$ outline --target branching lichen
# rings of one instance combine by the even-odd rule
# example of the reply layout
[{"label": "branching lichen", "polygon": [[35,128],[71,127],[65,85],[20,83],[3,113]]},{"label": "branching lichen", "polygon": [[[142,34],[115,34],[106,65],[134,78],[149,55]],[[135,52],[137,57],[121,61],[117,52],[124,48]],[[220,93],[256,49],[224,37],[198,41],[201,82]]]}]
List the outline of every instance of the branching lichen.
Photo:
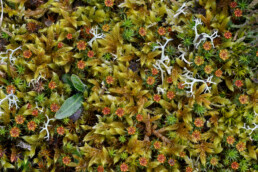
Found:
[{"label": "branching lichen", "polygon": [[212,81],[213,76],[211,76],[204,80],[195,78],[194,79],[193,72],[191,72],[185,68],[184,67],[184,72],[183,72],[184,74],[182,75],[182,79],[184,82],[183,86],[184,85],[186,85],[186,88],[191,90],[185,92],[188,94],[190,94],[190,96],[194,96],[194,93],[193,88],[195,83],[204,83],[205,85],[205,87],[204,92],[207,93],[205,92],[210,92],[211,88],[211,87],[207,85],[210,84],[215,84],[217,83],[213,82]]},{"label": "branching lichen", "polygon": [[197,18],[194,20],[195,24],[194,29],[195,33],[195,37],[193,43],[196,49],[197,48],[198,48],[201,43],[205,41],[207,40],[205,39],[209,38],[211,41],[211,43],[214,49],[214,46],[215,48],[213,40],[218,37],[219,37],[218,32],[217,30],[214,31],[211,36],[206,33],[203,33],[199,34],[198,32],[198,28],[197,30],[198,25],[202,25],[201,19]]},{"label": "branching lichen", "polygon": [[[4,55],[3,54],[6,56],[2,57],[1,58],[1,63],[4,63],[6,59],[8,59],[9,56],[9,60],[11,65],[14,65],[16,59],[17,58],[13,56],[14,52],[20,49],[21,51],[21,46],[17,47],[18,48],[11,50],[13,49],[7,49],[6,52],[0,52],[0,55]],[[8,53],[10,50],[11,53],[10,54]]]},{"label": "branching lichen", "polygon": [[46,113],[45,115],[47,119],[48,120],[44,123],[44,127],[39,127],[43,129],[41,130],[40,133],[44,131],[46,131],[47,134],[46,135],[44,138],[46,138],[47,141],[49,141],[49,134],[50,136],[49,132],[48,127],[52,125],[49,125],[49,123],[50,121],[54,121],[56,119],[54,118],[50,118],[50,120],[48,116]]},{"label": "branching lichen", "polygon": [[160,42],[156,42],[160,45],[159,46],[155,46],[153,50],[153,51],[157,49],[161,49],[161,58],[160,60],[156,60],[156,63],[152,65],[161,72],[161,76],[162,82],[163,84],[164,74],[165,70],[162,67],[162,66],[165,67],[166,70],[169,75],[171,74],[172,66],[169,66],[170,60],[170,58],[169,57],[165,55],[165,48],[168,43],[169,42],[173,40],[174,39],[169,39],[165,37],[163,37],[166,41],[164,45],[163,46]]},{"label": "branching lichen", "polygon": [[89,47],[92,47],[93,40],[94,41],[97,39],[101,39],[105,38],[105,35],[102,33],[98,33],[98,26],[95,26],[95,28],[93,27],[91,28],[90,33],[93,34],[93,38],[87,43],[91,46]]}]

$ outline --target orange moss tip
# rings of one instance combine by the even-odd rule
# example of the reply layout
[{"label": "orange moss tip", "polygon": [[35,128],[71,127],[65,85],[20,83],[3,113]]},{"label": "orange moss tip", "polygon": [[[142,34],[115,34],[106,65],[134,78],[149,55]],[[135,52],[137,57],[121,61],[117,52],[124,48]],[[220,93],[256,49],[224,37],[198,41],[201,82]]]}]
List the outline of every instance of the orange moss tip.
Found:
[{"label": "orange moss tip", "polygon": [[179,156],[183,158],[184,156],[185,158],[186,153],[185,152],[181,152],[180,151]]},{"label": "orange moss tip", "polygon": [[104,167],[103,166],[99,166],[98,165],[97,172],[104,172]]},{"label": "orange moss tip", "polygon": [[128,171],[128,167],[129,168],[127,164],[126,163],[122,163],[120,166],[120,170],[123,172]]},{"label": "orange moss tip", "polygon": [[210,65],[206,65],[204,68],[205,73],[207,74],[211,74],[211,73],[213,70],[212,66]]},{"label": "orange moss tip", "polygon": [[241,104],[247,104],[248,102],[248,96],[246,95],[240,95],[239,100]]},{"label": "orange moss tip", "polygon": [[161,147],[161,142],[159,141],[155,141],[153,145],[155,149],[160,149]]},{"label": "orange moss tip", "polygon": [[151,73],[152,71],[152,75],[156,75],[160,72],[155,68],[152,68]]},{"label": "orange moss tip", "polygon": [[241,152],[245,150],[246,148],[246,144],[245,143],[240,141],[240,142],[237,143],[236,147],[239,152]]},{"label": "orange moss tip", "polygon": [[56,83],[54,81],[50,81],[52,82],[49,82],[48,86],[51,90],[56,88]]},{"label": "orange moss tip", "polygon": [[36,117],[38,116],[38,111],[39,110],[35,109],[32,111],[32,115]]},{"label": "orange moss tip", "polygon": [[223,72],[221,71],[223,70],[219,69],[215,71],[215,76],[220,77],[221,77]]},{"label": "orange moss tip", "polygon": [[211,50],[212,46],[211,42],[207,41],[203,44],[203,47],[206,51]]},{"label": "orange moss tip", "polygon": [[235,161],[233,163],[232,161],[231,167],[232,169],[237,170],[239,168],[239,164]]},{"label": "orange moss tip", "polygon": [[56,112],[60,109],[60,105],[56,104],[57,103],[52,103],[50,107],[50,108],[52,112]]},{"label": "orange moss tip", "polygon": [[17,115],[15,118],[16,123],[19,124],[23,124],[25,120],[25,117],[22,115]]},{"label": "orange moss tip", "polygon": [[162,36],[166,34],[166,29],[163,27],[159,27],[158,29],[158,33],[161,37]]},{"label": "orange moss tip", "polygon": [[166,160],[166,156],[163,154],[159,154],[157,158],[157,159],[160,163],[164,163]]},{"label": "orange moss tip", "polygon": [[146,29],[142,27],[139,28],[139,33],[141,36],[145,36],[146,34]]},{"label": "orange moss tip", "polygon": [[73,38],[73,35],[70,33],[69,32],[66,36],[67,39],[69,40]]},{"label": "orange moss tip", "polygon": [[102,111],[103,114],[106,115],[110,114],[111,111],[109,107],[104,107]]},{"label": "orange moss tip", "polygon": [[29,59],[32,55],[32,52],[29,50],[25,50],[23,53],[24,58],[25,58]]},{"label": "orange moss tip", "polygon": [[161,100],[161,96],[157,94],[156,93],[153,97],[153,99],[155,102],[159,102]]},{"label": "orange moss tip", "polygon": [[192,172],[194,170],[192,168],[188,166],[187,168],[186,166],[185,172]]},{"label": "orange moss tip", "polygon": [[13,137],[19,137],[21,131],[20,130],[18,127],[14,127],[10,129],[10,136]]},{"label": "orange moss tip", "polygon": [[118,108],[115,113],[116,113],[117,116],[120,117],[124,116],[124,112],[123,108]]},{"label": "orange moss tip", "polygon": [[87,43],[85,41],[81,40],[78,42],[77,43],[77,48],[79,51],[84,50],[86,49]]},{"label": "orange moss tip", "polygon": [[86,65],[86,63],[82,60],[81,60],[77,62],[77,67],[80,69],[84,69]]},{"label": "orange moss tip", "polygon": [[171,167],[175,165],[176,160],[172,159],[171,157],[168,161],[168,163]]},{"label": "orange moss tip", "polygon": [[210,164],[214,166],[216,166],[218,163],[218,159],[216,157],[212,157],[210,160]]},{"label": "orange moss tip", "polygon": [[199,66],[203,64],[204,63],[204,59],[203,56],[196,56],[194,61],[197,66]]},{"label": "orange moss tip", "polygon": [[220,50],[219,57],[223,60],[225,61],[226,60],[229,58],[229,54],[228,50],[224,49],[222,50]]},{"label": "orange moss tip", "polygon": [[114,0],[105,0],[105,5],[108,7],[112,7],[114,4]]},{"label": "orange moss tip", "polygon": [[26,24],[26,29],[31,32],[33,32],[37,31],[38,27],[38,25],[37,24],[33,22],[30,22]]},{"label": "orange moss tip", "polygon": [[10,93],[14,94],[16,90],[15,86],[11,85],[9,85],[6,87],[6,91],[8,94],[12,94]]},{"label": "orange moss tip", "polygon": [[172,91],[168,91],[167,94],[166,94],[168,99],[171,100],[175,97],[175,93]]},{"label": "orange moss tip", "polygon": [[111,76],[107,76],[106,79],[107,84],[113,84],[114,80],[115,79]]},{"label": "orange moss tip", "polygon": [[61,42],[59,42],[57,46],[58,48],[62,48],[64,44]]},{"label": "orange moss tip", "polygon": [[135,134],[136,130],[136,128],[132,126],[130,127],[128,127],[127,130],[129,135],[131,135]]},{"label": "orange moss tip", "polygon": [[35,131],[35,130],[37,126],[37,124],[33,121],[31,121],[27,123],[27,127],[29,131]]},{"label": "orange moss tip", "polygon": [[173,81],[172,77],[168,77],[167,79],[167,83],[172,83]]},{"label": "orange moss tip", "polygon": [[228,136],[227,139],[226,139],[228,144],[233,145],[235,141],[235,138],[232,136]]},{"label": "orange moss tip", "polygon": [[57,128],[57,133],[62,136],[63,134],[64,136],[65,130],[63,126],[62,126],[61,126]]},{"label": "orange moss tip", "polygon": [[191,137],[192,136],[194,142],[200,141],[201,139],[201,135],[200,131],[196,130],[192,133]]},{"label": "orange moss tip", "polygon": [[178,83],[177,87],[180,89],[184,89],[185,87],[185,86],[183,82],[179,82],[181,83]]},{"label": "orange moss tip", "polygon": [[93,58],[94,56],[94,51],[90,50],[91,51],[88,51],[87,55],[89,58]]},{"label": "orange moss tip", "polygon": [[232,33],[228,31],[224,33],[224,37],[227,39],[230,39],[232,37]]},{"label": "orange moss tip", "polygon": [[236,10],[235,8],[234,15],[237,17],[241,17],[242,15],[242,10],[238,8]]},{"label": "orange moss tip", "polygon": [[142,114],[137,114],[136,118],[138,122],[142,121],[143,119],[143,118]]},{"label": "orange moss tip", "polygon": [[204,125],[204,121],[200,118],[196,118],[194,122],[195,126],[198,127],[203,127]]},{"label": "orange moss tip", "polygon": [[110,28],[108,24],[106,24],[102,26],[102,30],[106,32],[108,32]]},{"label": "orange moss tip", "polygon": [[236,8],[237,4],[238,3],[234,1],[230,3],[230,7],[232,8]]},{"label": "orange moss tip", "polygon": [[235,85],[239,88],[243,86],[243,84],[242,80],[236,80],[235,83]]},{"label": "orange moss tip", "polygon": [[141,166],[145,166],[146,168],[148,161],[145,157],[141,157],[140,159],[139,157],[139,162]]},{"label": "orange moss tip", "polygon": [[67,165],[71,162],[71,158],[68,156],[66,156],[62,158],[63,163],[66,165]]},{"label": "orange moss tip", "polygon": [[155,82],[155,78],[151,76],[149,76],[146,81],[147,84],[151,86],[152,84],[153,86]]}]

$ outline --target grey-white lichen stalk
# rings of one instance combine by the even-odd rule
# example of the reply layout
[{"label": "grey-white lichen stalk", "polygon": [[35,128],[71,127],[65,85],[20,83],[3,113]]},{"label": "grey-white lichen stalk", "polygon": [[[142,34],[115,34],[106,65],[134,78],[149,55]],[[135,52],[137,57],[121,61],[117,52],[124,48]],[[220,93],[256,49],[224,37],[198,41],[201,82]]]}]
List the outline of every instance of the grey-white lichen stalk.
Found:
[{"label": "grey-white lichen stalk", "polygon": [[[14,106],[15,106],[17,110],[19,108],[18,104],[19,100],[17,96],[13,94],[13,91],[11,91],[11,93],[7,95],[6,96],[6,97],[0,100],[0,107],[1,105],[4,101],[8,100],[9,109],[9,111],[11,107]],[[1,107],[0,109],[0,115],[4,114],[3,113],[1,110]]]},{"label": "grey-white lichen stalk", "polygon": [[193,88],[195,83],[204,83],[205,85],[205,89],[204,91],[205,93],[210,92],[211,88],[211,87],[208,86],[208,83],[212,84],[216,84],[217,83],[213,82],[212,81],[213,76],[211,76],[206,79],[202,80],[203,79],[198,79],[193,77],[193,72],[191,72],[185,68],[184,69],[184,74],[182,75],[182,79],[184,82],[183,86],[184,85],[186,85],[186,88],[191,90],[185,92],[191,96],[194,96],[194,93]]},{"label": "grey-white lichen stalk", "polygon": [[[159,46],[155,46],[153,50],[153,51],[157,49],[161,49],[162,53],[161,51],[161,58],[160,60],[156,60],[156,63],[152,65],[161,72],[161,76],[162,82],[163,83],[164,76],[164,72],[167,71],[167,73],[170,75],[171,74],[172,66],[168,66],[170,62],[170,61],[169,57],[165,55],[165,48],[168,43],[169,42],[173,40],[174,39],[169,39],[165,37],[162,37],[167,40],[166,41],[164,45],[163,46],[160,42],[156,42],[160,45]],[[166,69],[165,71],[162,67],[162,66]]]},{"label": "grey-white lichen stalk", "polygon": [[48,127],[52,125],[49,125],[49,122],[55,120],[55,118],[53,118],[49,119],[48,115],[46,113],[45,115],[47,119],[48,120],[44,123],[44,127],[39,127],[43,129],[41,130],[40,133],[44,131],[46,131],[47,135],[43,138],[46,138],[47,142],[49,139],[49,134],[50,136],[49,132]]},{"label": "grey-white lichen stalk", "polygon": [[[7,58],[8,60],[8,56],[9,56],[10,63],[12,65],[14,65],[16,59],[17,58],[13,56],[14,52],[20,49],[21,51],[22,49],[21,46],[17,47],[16,49],[7,49],[6,52],[0,52],[0,56],[3,55],[5,56],[1,57],[1,63],[4,63]],[[8,55],[8,54],[9,50],[11,52],[10,55]]]},{"label": "grey-white lichen stalk", "polygon": [[192,62],[187,61],[185,58],[185,57],[187,54],[186,49],[185,51],[182,47],[181,49],[181,45],[182,44],[178,45],[178,49],[180,53],[181,51],[181,55],[178,57],[186,63],[190,65]]},{"label": "grey-white lichen stalk", "polygon": [[251,135],[257,128],[258,130],[258,124],[252,123],[254,126],[252,129],[249,125],[247,126],[245,122],[244,125],[242,128],[246,129],[248,132],[249,130],[252,131],[248,134]]},{"label": "grey-white lichen stalk", "polygon": [[193,42],[193,43],[195,47],[195,48],[199,48],[197,47],[203,42],[207,40],[207,38],[209,38],[214,49],[214,46],[215,48],[213,41],[215,38],[219,37],[218,32],[217,30],[214,31],[211,36],[206,33],[203,33],[199,34],[198,32],[198,28],[197,30],[198,25],[202,25],[201,19],[197,18],[194,20],[195,24],[194,28],[195,34],[195,38]]},{"label": "grey-white lichen stalk", "polygon": [[44,107],[40,108],[38,107],[38,103],[36,101],[36,105],[35,109],[36,109],[41,113],[43,113],[44,109]]},{"label": "grey-white lichen stalk", "polygon": [[41,75],[41,72],[38,77],[36,79],[32,79],[28,84],[29,87],[31,83],[32,84],[34,88],[35,84],[36,84],[41,80],[46,80],[44,76]]},{"label": "grey-white lichen stalk", "polygon": [[105,38],[105,35],[102,33],[98,33],[98,26],[97,26],[94,28],[95,27],[91,28],[90,33],[93,34],[93,38],[87,43],[91,46],[89,47],[92,47],[93,40],[94,41],[97,39],[101,39]]},{"label": "grey-white lichen stalk", "polygon": [[186,3],[182,3],[184,4],[177,10],[175,16],[174,14],[174,18],[177,18],[180,14],[184,14],[185,16],[186,12],[185,11],[186,7]]}]

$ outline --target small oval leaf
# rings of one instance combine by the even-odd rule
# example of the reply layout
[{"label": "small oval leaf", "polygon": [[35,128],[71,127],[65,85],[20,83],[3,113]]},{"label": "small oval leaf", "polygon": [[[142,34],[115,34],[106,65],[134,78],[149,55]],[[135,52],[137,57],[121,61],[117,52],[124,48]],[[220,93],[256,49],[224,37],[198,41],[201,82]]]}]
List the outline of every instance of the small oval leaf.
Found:
[{"label": "small oval leaf", "polygon": [[73,85],[78,91],[83,92],[84,92],[86,87],[84,83],[83,85],[83,83],[78,76],[73,74],[71,77],[71,82],[72,80]]},{"label": "small oval leaf", "polygon": [[55,118],[58,119],[62,119],[68,117],[72,115],[82,106],[83,96],[80,94],[76,94],[66,100],[62,105],[61,107],[56,114]]}]

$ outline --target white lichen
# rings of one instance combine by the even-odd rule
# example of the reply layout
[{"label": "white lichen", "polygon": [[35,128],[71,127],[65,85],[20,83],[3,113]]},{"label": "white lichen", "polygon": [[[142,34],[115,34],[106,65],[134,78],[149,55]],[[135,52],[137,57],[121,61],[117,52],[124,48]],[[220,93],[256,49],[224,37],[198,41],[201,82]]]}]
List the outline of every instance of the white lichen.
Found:
[{"label": "white lichen", "polygon": [[34,88],[35,86],[35,84],[39,83],[40,80],[46,80],[44,76],[40,75],[42,74],[40,72],[39,75],[36,79],[32,79],[28,84],[29,88],[31,83],[32,84]]},{"label": "white lichen", "polygon": [[40,108],[38,107],[38,103],[36,101],[36,107],[35,108],[41,113],[45,112],[44,111],[44,107]]},{"label": "white lichen", "polygon": [[187,54],[186,49],[185,51],[182,47],[181,49],[181,45],[182,44],[178,45],[178,48],[179,52],[183,53],[178,57],[186,63],[190,65],[192,62],[187,61],[185,58],[185,57]]},{"label": "white lichen", "polygon": [[258,124],[252,123],[254,126],[252,129],[249,125],[247,127],[245,122],[244,125],[242,128],[246,129],[247,131],[251,130],[252,131],[248,134],[251,135],[252,133],[252,132],[256,130],[257,128],[258,130]]},{"label": "white lichen", "polygon": [[161,94],[159,93],[165,94],[165,89],[158,86],[157,89],[158,94]]},{"label": "white lichen", "polygon": [[205,91],[205,93],[210,92],[211,88],[211,87],[208,86],[208,82],[210,84],[216,84],[216,83],[211,81],[213,77],[214,76],[211,76],[204,80],[195,78],[193,76],[193,72],[191,72],[185,68],[184,69],[184,74],[182,75],[182,79],[184,82],[183,86],[184,85],[186,85],[186,88],[191,90],[185,92],[190,96],[194,96],[194,93],[193,88],[195,83],[204,83],[205,85],[204,93]]},{"label": "white lichen", "polygon": [[184,14],[185,16],[186,12],[184,11],[186,8],[186,3],[182,3],[184,4],[177,10],[175,16],[174,14],[174,18],[177,18],[180,14]]},{"label": "white lichen", "polygon": [[198,25],[202,25],[201,19],[197,18],[194,20],[195,24],[194,28],[195,34],[195,38],[193,42],[193,43],[195,47],[195,48],[199,48],[198,47],[201,43],[206,41],[207,39],[208,38],[209,38],[214,49],[214,46],[215,48],[213,41],[215,38],[219,37],[218,32],[217,30],[213,31],[212,35],[211,36],[206,33],[203,33],[199,34],[198,32],[198,28],[197,30]]},{"label": "white lichen", "polygon": [[22,141],[18,141],[20,142],[15,146],[20,147],[22,147],[20,148],[31,150],[31,145],[28,144]]},{"label": "white lichen", "polygon": [[110,53],[114,58],[113,57],[113,61],[117,59],[118,57],[118,55],[116,54]]},{"label": "white lichen", "polygon": [[[12,106],[15,106],[17,110],[19,107],[17,103],[19,102],[19,100],[17,96],[13,94],[13,91],[11,91],[11,93],[7,95],[6,96],[6,97],[0,100],[0,107],[2,103],[7,100],[8,101],[9,109],[10,110]],[[0,115],[4,114],[3,113],[1,110],[1,107],[0,109]]]},{"label": "white lichen", "polygon": [[49,119],[48,115],[45,114],[45,115],[47,119],[48,120],[44,123],[44,127],[39,127],[43,129],[41,130],[40,133],[44,131],[46,131],[47,135],[43,138],[46,138],[47,142],[49,139],[49,132],[48,127],[52,125],[49,125],[49,122],[55,120],[55,118],[53,118]]},{"label": "white lichen", "polygon": [[[21,49],[22,51],[21,46],[17,47],[18,48],[11,50],[13,49],[7,49],[6,52],[0,52],[0,56],[3,55],[5,56],[1,57],[1,63],[4,63],[6,59],[8,59],[9,56],[10,64],[13,65],[14,65],[16,59],[17,58],[13,56],[14,52],[20,49],[20,51]],[[8,54],[9,50],[11,52],[12,53]]]},{"label": "white lichen", "polygon": [[162,53],[161,51],[161,58],[160,60],[156,60],[156,63],[152,65],[155,67],[155,68],[161,71],[161,76],[162,82],[163,84],[164,74],[165,70],[163,70],[162,66],[165,67],[166,70],[169,75],[171,74],[172,66],[168,66],[170,62],[170,61],[169,57],[165,55],[165,48],[169,41],[173,40],[174,39],[169,39],[165,37],[162,37],[167,40],[166,41],[164,45],[163,46],[160,42],[156,42],[160,45],[159,46],[155,46],[153,50],[153,51],[157,49],[161,49]]},{"label": "white lichen", "polygon": [[105,35],[103,33],[99,33],[98,35],[98,26],[97,26],[94,28],[95,27],[91,28],[90,33],[93,34],[93,38],[87,43],[91,46],[89,47],[92,47],[93,40],[94,41],[97,39],[101,39],[105,38]]}]

